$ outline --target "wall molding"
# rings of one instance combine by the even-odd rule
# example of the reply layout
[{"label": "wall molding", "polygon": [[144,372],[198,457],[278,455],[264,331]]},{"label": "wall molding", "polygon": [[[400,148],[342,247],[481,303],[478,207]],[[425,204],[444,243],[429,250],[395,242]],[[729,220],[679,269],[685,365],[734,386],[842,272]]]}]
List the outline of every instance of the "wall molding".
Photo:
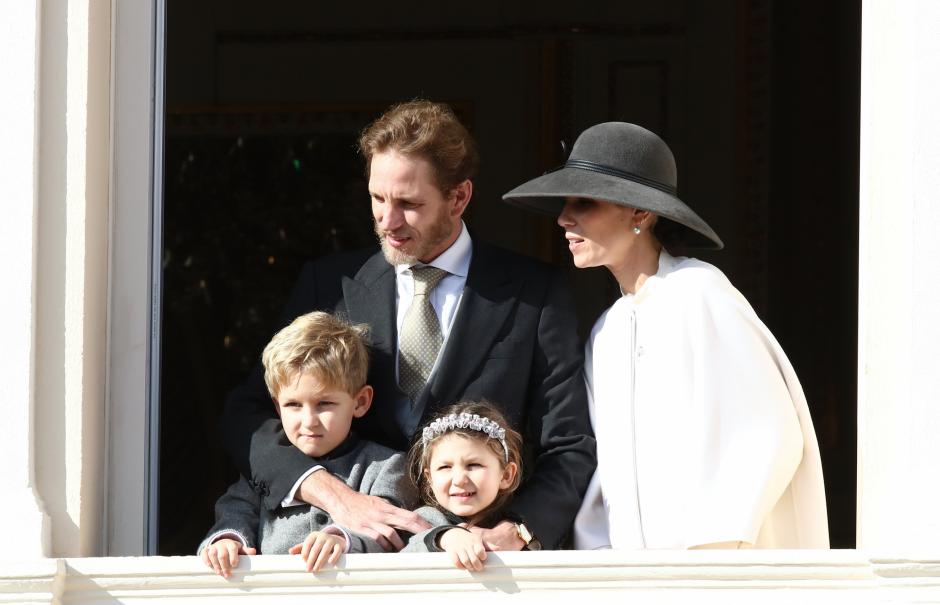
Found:
[{"label": "wall molding", "polygon": [[302,571],[299,558],[285,555],[245,557],[229,581],[209,573],[197,557],[138,557],[43,559],[3,565],[0,574],[0,602],[59,603],[132,603],[164,599],[177,603],[203,603],[226,597],[239,597],[239,603],[296,602],[299,596],[329,595],[330,599],[360,599],[365,595],[382,595],[383,603],[439,602],[443,593],[459,593],[462,598],[503,598],[514,595],[537,597],[542,602],[569,601],[575,593],[581,598],[614,592],[630,598],[669,604],[701,599],[726,603],[790,603],[873,602],[910,603],[940,600],[940,555],[918,558],[886,556],[851,550],[813,551],[563,551],[528,553],[492,553],[485,571],[473,573],[453,568],[446,554],[348,555],[337,568],[312,575]]}]

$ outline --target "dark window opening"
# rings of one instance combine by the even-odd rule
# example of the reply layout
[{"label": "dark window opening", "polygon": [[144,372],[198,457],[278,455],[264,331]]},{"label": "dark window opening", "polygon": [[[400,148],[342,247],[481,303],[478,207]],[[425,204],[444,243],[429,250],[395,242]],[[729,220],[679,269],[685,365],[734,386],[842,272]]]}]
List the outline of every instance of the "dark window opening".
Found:
[{"label": "dark window opening", "polygon": [[[418,97],[451,102],[479,140],[483,162],[467,221],[477,237],[565,266],[570,264],[555,223],[501,204],[501,193],[561,162],[560,140],[572,142],[583,128],[608,119],[636,122],[660,133],[677,154],[680,194],[710,222],[726,243],[725,251],[697,255],[725,271],[778,338],[797,370],[811,407],[823,457],[833,547],[855,545],[859,89],[861,8],[858,1],[829,6],[807,0],[707,3],[630,1],[588,8],[560,2],[435,5],[434,12],[400,3],[295,3],[263,7],[243,0],[167,1],[165,168],[159,543],[159,554],[191,554],[212,522],[213,502],[235,476],[216,431],[226,393],[247,373],[274,329],[281,307],[304,259],[373,242],[363,168],[355,148],[357,132],[392,102]],[[617,293],[604,270],[572,272],[584,333]]]}]

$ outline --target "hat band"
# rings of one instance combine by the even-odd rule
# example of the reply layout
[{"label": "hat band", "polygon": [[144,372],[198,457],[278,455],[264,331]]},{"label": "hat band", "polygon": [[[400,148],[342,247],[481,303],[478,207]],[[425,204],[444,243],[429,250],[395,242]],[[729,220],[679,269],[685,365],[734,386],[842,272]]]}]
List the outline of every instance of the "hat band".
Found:
[{"label": "hat band", "polygon": [[673,196],[677,196],[677,191],[675,187],[632,173],[586,160],[568,159],[565,164],[565,167],[591,171],[632,181],[657,189]]}]

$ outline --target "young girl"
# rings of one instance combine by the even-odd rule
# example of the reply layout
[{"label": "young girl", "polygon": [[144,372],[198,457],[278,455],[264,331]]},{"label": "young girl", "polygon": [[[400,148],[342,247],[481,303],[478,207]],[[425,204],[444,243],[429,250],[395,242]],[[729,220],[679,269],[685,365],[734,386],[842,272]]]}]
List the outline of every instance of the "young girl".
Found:
[{"label": "young girl", "polygon": [[502,519],[501,510],[509,501],[521,478],[521,436],[509,426],[503,415],[491,404],[479,402],[463,402],[446,408],[424,428],[420,440],[415,443],[410,453],[411,476],[423,500],[427,505],[415,511],[431,524],[431,528],[412,537],[402,552],[449,552],[457,568],[481,570],[487,554],[480,536],[470,531],[471,526],[488,527]]}]

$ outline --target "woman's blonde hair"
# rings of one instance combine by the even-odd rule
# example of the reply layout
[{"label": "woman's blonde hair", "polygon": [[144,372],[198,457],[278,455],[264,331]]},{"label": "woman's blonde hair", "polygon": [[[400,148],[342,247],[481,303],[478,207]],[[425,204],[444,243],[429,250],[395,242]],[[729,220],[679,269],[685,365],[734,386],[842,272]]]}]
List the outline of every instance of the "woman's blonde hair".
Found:
[{"label": "woman's blonde hair", "polygon": [[262,361],[264,368],[264,379],[271,397],[276,401],[281,388],[299,374],[312,374],[321,384],[336,388],[341,388],[352,395],[359,391],[366,383],[369,361],[368,347],[365,342],[368,327],[364,324],[352,325],[331,314],[318,311],[299,316],[274,336],[262,353]]},{"label": "woman's blonde hair", "polygon": [[410,476],[423,502],[429,505],[440,507],[433,494],[429,479],[429,464],[435,445],[442,437],[453,434],[458,434],[485,444],[498,457],[502,470],[510,463],[515,463],[517,470],[512,483],[508,488],[499,491],[494,501],[467,521],[471,525],[478,525],[499,511],[509,503],[513,493],[520,485],[522,474],[522,436],[510,426],[506,418],[498,408],[486,401],[466,401],[457,403],[442,410],[424,426],[429,426],[436,420],[453,415],[459,416],[464,413],[479,416],[494,422],[505,430],[505,451],[501,440],[492,437],[485,432],[471,428],[454,427],[442,432],[435,430],[428,440],[420,436],[423,431],[419,431],[419,436],[409,452],[409,462]]}]

